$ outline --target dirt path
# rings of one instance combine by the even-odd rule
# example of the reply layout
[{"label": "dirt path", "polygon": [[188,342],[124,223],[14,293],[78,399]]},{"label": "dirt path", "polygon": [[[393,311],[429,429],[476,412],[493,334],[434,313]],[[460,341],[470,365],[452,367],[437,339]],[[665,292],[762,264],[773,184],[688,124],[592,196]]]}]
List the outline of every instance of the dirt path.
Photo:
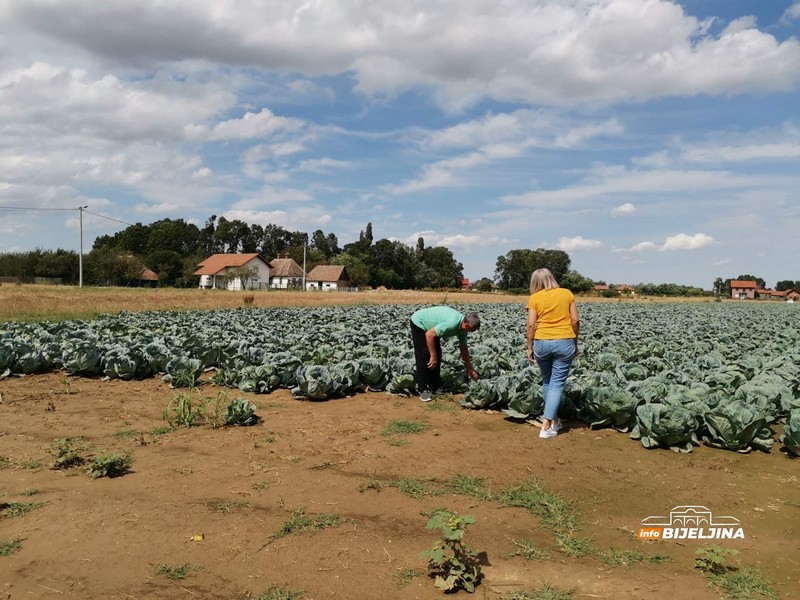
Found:
[{"label": "dirt path", "polygon": [[[780,597],[790,599],[800,584],[798,464],[779,453],[744,455],[701,447],[690,455],[644,450],[638,443],[610,430],[592,431],[578,424],[554,440],[539,440],[535,427],[510,421],[500,413],[473,412],[438,403],[436,411],[414,399],[372,393],[321,403],[298,402],[286,390],[255,398],[262,421],[254,427],[195,427],[157,435],[149,432],[164,425],[161,412],[175,392],[157,380],[130,382],[70,379],[56,374],[0,380],[0,455],[6,460],[0,472],[0,503],[44,503],[24,516],[0,519],[0,540],[21,540],[19,551],[0,559],[0,599],[236,599],[259,595],[273,585],[304,592],[305,599],[404,599],[444,597],[426,576],[411,577],[402,587],[396,578],[405,570],[426,568],[419,553],[433,545],[435,534],[425,529],[426,513],[440,506],[477,517],[464,540],[489,558],[476,598],[507,598],[517,590],[535,591],[544,583],[574,592],[574,598],[657,599],[708,600],[719,597],[693,565],[694,553],[705,542],[639,542],[633,534],[647,515],[665,515],[677,505],[701,505],[741,520],[747,538],[721,544],[741,551],[736,558],[744,565],[758,565],[774,581]],[[559,549],[554,530],[524,508],[510,508],[495,500],[441,490],[456,474],[482,478],[493,494],[537,476],[547,489],[573,502],[579,517],[574,539],[591,538],[594,550],[631,550],[668,555],[672,562],[612,567],[596,557],[571,558]],[[54,438],[79,436],[90,445],[89,452],[123,450],[134,455],[133,472],[120,478],[91,480],[81,469],[54,471],[45,448]],[[303,510],[306,516],[338,515],[339,526],[270,539]],[[533,561],[507,556],[517,548],[513,540],[530,540],[550,552],[547,560]],[[425,422],[425,432],[400,436],[381,435],[392,420]],[[157,566],[188,564],[188,577],[175,581],[155,573]],[[436,493],[412,497],[414,479]],[[219,389],[206,387],[201,393],[213,396]]]}]

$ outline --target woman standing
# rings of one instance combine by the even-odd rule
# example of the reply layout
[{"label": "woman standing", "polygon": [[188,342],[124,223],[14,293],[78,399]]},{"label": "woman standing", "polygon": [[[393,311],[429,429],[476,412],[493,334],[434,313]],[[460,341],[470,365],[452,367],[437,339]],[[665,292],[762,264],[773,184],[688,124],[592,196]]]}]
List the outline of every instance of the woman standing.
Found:
[{"label": "woman standing", "polygon": [[559,287],[553,275],[548,269],[542,268],[533,272],[530,285],[531,294],[528,304],[527,339],[528,347],[527,355],[529,362],[538,364],[541,372],[544,403],[544,421],[539,437],[548,439],[555,437],[562,427],[557,415],[561,402],[564,386],[571,364],[578,352],[578,337],[580,322],[573,294],[569,290]]}]

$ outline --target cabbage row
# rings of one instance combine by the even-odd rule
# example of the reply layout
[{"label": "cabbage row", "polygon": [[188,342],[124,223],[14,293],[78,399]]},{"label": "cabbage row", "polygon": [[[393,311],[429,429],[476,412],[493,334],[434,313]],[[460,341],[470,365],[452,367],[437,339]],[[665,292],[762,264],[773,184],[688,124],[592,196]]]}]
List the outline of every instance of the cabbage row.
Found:
[{"label": "cabbage row", "polygon": [[[611,427],[641,441],[645,448],[663,447],[686,452],[699,443],[735,451],[770,450],[775,442],[774,424],[784,423],[783,445],[791,455],[800,455],[800,311],[795,305],[709,304],[634,305],[627,304],[581,304],[582,331],[580,349],[565,390],[563,417],[584,421],[594,428]],[[260,394],[287,387],[298,398],[320,400],[348,396],[367,390],[407,395],[414,394],[414,362],[407,322],[415,306],[359,306],[310,309],[234,309],[214,311],[123,313],[94,320],[36,324],[8,323],[0,326],[0,377],[60,370],[78,376],[132,379],[161,376],[175,387],[194,386],[206,371],[214,383]],[[524,309],[517,304],[463,306],[482,315],[483,329],[470,335],[470,349],[480,380],[467,383],[455,341],[444,342],[443,391],[463,394],[462,407],[502,410],[512,418],[539,418],[543,409],[539,371],[525,360]]]}]

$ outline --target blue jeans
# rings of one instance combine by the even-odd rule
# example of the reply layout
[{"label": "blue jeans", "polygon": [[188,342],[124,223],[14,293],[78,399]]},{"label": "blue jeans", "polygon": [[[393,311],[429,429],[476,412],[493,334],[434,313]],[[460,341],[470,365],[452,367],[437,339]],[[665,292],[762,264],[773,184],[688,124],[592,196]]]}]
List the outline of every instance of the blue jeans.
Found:
[{"label": "blue jeans", "polygon": [[575,339],[556,339],[554,340],[534,340],[534,358],[541,371],[542,383],[542,390],[544,401],[544,418],[551,421],[556,419],[561,402],[564,387],[570,368],[571,364],[575,357]]}]

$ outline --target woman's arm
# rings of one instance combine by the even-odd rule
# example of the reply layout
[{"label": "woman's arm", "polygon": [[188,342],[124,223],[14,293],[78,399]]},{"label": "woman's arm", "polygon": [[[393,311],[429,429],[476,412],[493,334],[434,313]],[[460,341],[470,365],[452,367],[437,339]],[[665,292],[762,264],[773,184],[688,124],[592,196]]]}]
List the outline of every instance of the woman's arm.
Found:
[{"label": "woman's arm", "polygon": [[530,363],[534,364],[533,345],[534,337],[537,325],[538,316],[535,309],[529,308],[528,311],[528,316],[526,329],[527,345],[528,348],[527,353],[527,357]]},{"label": "woman's arm", "polygon": [[576,356],[578,352],[578,340],[580,328],[580,321],[575,302],[573,300],[569,307],[569,312],[573,331],[575,334],[575,344]]}]

